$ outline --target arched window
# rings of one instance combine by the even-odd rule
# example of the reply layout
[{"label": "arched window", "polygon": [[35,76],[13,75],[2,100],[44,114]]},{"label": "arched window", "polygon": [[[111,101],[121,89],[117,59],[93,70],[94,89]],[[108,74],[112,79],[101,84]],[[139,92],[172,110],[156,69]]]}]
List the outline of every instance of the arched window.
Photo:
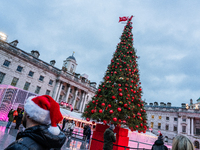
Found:
[{"label": "arched window", "polygon": [[194,144],[195,148],[199,149],[199,142],[198,141],[194,141]]},{"label": "arched window", "polygon": [[74,69],[74,64],[72,64],[71,67],[70,72],[73,73]]}]

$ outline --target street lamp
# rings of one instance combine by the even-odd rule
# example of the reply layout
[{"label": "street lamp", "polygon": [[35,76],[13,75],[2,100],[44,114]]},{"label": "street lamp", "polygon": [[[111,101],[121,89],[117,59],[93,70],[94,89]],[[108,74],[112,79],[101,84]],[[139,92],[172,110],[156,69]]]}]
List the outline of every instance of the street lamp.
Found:
[{"label": "street lamp", "polygon": [[7,39],[7,35],[1,32],[0,33],[0,40],[6,41]]}]

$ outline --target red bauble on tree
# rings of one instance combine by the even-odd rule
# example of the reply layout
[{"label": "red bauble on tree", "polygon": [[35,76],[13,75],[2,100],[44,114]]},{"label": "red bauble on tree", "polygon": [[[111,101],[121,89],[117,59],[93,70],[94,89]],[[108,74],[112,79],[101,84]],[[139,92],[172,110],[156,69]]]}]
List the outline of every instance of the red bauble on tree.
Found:
[{"label": "red bauble on tree", "polygon": [[105,103],[100,104],[104,107],[105,105]]},{"label": "red bauble on tree", "polygon": [[121,108],[119,106],[117,109],[118,112],[121,112]]},{"label": "red bauble on tree", "polygon": [[99,113],[102,113],[104,111],[101,109],[100,108]]},{"label": "red bauble on tree", "polygon": [[112,114],[113,112],[113,110],[110,110],[109,113]]},{"label": "red bauble on tree", "polygon": [[115,118],[114,116],[113,121],[116,122],[117,120],[116,116]]},{"label": "red bauble on tree", "polygon": [[87,121],[90,121],[90,118],[86,118]]},{"label": "red bauble on tree", "polygon": [[123,96],[123,94],[121,93],[119,93],[119,96]]},{"label": "red bauble on tree", "polygon": [[123,89],[119,88],[118,91],[121,92],[122,90]]},{"label": "red bauble on tree", "polygon": [[115,99],[117,97],[113,96],[112,95],[112,99]]},{"label": "red bauble on tree", "polygon": [[112,105],[108,104],[108,107],[111,108],[111,106]]}]

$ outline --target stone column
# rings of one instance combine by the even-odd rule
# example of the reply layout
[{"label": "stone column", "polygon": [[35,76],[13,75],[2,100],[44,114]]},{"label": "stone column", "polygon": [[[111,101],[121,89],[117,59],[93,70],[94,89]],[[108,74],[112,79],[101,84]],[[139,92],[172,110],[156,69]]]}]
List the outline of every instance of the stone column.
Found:
[{"label": "stone column", "polygon": [[193,137],[194,133],[194,118],[191,118],[191,134]]},{"label": "stone column", "polygon": [[81,99],[81,102],[79,108],[80,113],[81,111],[84,100],[85,96],[85,92],[84,91]]},{"label": "stone column", "polygon": [[190,135],[190,118],[187,118],[187,135]]},{"label": "stone column", "polygon": [[61,81],[60,85],[56,98],[56,102],[60,101],[59,100],[60,94],[62,89],[62,85],[63,85]]},{"label": "stone column", "polygon": [[84,110],[87,97],[88,96],[86,92],[85,94],[84,101],[83,100],[83,105],[81,107],[81,112],[85,111]]},{"label": "stone column", "polygon": [[180,116],[178,116],[178,127],[177,131],[178,129],[178,134],[180,134],[182,128],[181,124],[181,120],[183,118]]},{"label": "stone column", "polygon": [[77,97],[78,89],[76,89],[75,94],[75,96],[72,106],[74,108]]},{"label": "stone column", "polygon": [[66,103],[68,100],[69,95],[71,88],[71,86],[69,85],[66,96],[65,101]]},{"label": "stone column", "polygon": [[56,81],[56,83],[53,93],[52,97],[55,101],[57,95],[60,84],[60,81]]}]

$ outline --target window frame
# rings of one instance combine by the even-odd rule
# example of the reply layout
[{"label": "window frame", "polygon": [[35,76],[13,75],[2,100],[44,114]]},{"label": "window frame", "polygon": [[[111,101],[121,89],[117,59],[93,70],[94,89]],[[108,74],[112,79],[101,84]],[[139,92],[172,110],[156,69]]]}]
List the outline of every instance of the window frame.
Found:
[{"label": "window frame", "polygon": [[[173,131],[178,131],[177,130],[177,126],[174,126],[173,129]],[[176,130],[175,129],[176,127]]]},{"label": "window frame", "polygon": [[6,74],[2,72],[0,72],[0,83],[1,85],[4,79]]},{"label": "window frame", "polygon": [[18,65],[17,69],[15,70],[18,72],[22,72],[23,68],[22,66]]},{"label": "window frame", "polygon": [[[23,89],[26,90],[28,90],[30,86],[31,83],[29,82],[25,82],[24,87]],[[27,84],[28,84],[28,85],[27,86]]]},{"label": "window frame", "polygon": [[13,79],[11,83],[11,86],[16,86],[19,80],[19,78],[13,77]]},{"label": "window frame", "polygon": [[51,78],[49,81],[49,85],[53,85],[53,80]]},{"label": "window frame", "polygon": [[169,126],[170,125],[166,124],[165,129],[167,132],[169,130]]},{"label": "window frame", "polygon": [[42,82],[44,81],[44,76],[40,75],[39,79],[38,80]]},{"label": "window frame", "polygon": [[37,94],[39,94],[41,89],[41,87],[39,86],[37,86],[35,92]]},{"label": "window frame", "polygon": [[[8,67],[9,67],[9,66],[11,62],[12,61],[5,60],[3,64],[3,66]],[[8,63],[8,64],[7,65],[7,63]]]},{"label": "window frame", "polygon": [[51,91],[47,89],[45,95],[50,95],[50,93]]},{"label": "window frame", "polygon": [[[34,72],[30,70],[28,74],[29,77],[33,77],[34,73]],[[32,76],[31,74],[32,72]]]},{"label": "window frame", "polygon": [[158,123],[158,129],[161,129],[161,123]]}]

